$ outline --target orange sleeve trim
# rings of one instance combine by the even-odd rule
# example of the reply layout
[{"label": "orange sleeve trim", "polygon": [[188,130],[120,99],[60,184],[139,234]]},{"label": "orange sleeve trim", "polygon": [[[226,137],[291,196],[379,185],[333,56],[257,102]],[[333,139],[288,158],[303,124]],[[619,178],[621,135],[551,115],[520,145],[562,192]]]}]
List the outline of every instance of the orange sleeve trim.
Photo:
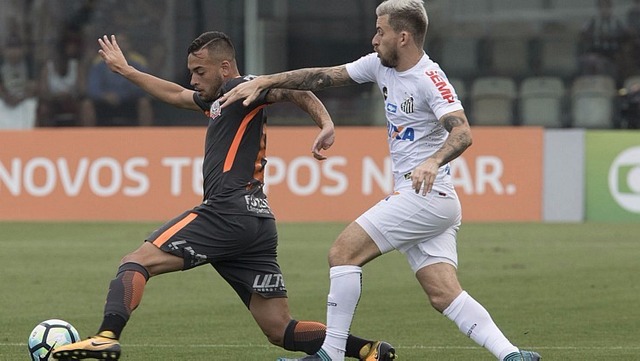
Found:
[{"label": "orange sleeve trim", "polygon": [[197,213],[191,213],[186,216],[181,220],[172,226],[164,232],[153,241],[153,244],[158,247],[160,247],[171,237],[176,234],[179,230],[183,228],[197,217]]},{"label": "orange sleeve trim", "polygon": [[253,110],[244,117],[239,128],[235,135],[228,153],[225,159],[223,170],[224,173],[230,170],[232,166],[239,148],[241,139],[243,135],[246,130],[248,124],[262,108],[267,105],[261,105]]}]

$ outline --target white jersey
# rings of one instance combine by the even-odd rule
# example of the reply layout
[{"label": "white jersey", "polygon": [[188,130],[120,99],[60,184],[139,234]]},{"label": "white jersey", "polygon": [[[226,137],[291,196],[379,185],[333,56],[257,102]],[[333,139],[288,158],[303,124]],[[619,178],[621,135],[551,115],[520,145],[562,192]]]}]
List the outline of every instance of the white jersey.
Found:
[{"label": "white jersey", "polygon": [[[388,142],[394,179],[394,187],[396,191],[411,188],[411,182],[407,175],[421,163],[443,146],[448,134],[438,120],[445,114],[463,109],[455,91],[440,67],[425,54],[415,66],[403,72],[382,65],[376,53],[372,53],[346,65],[350,77],[358,83],[376,82],[384,97],[388,136]],[[438,190],[441,186],[451,189],[449,166],[447,163],[441,167],[434,183],[434,190]]]}]

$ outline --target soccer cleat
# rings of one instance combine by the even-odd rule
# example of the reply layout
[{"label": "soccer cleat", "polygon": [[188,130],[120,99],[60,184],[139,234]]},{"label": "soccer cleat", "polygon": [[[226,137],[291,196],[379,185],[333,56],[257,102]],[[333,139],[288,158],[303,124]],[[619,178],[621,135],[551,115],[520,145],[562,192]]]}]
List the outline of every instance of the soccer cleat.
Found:
[{"label": "soccer cleat", "polygon": [[326,352],[322,349],[320,349],[316,354],[310,355],[300,358],[278,358],[277,361],[332,361],[332,360]]},{"label": "soccer cleat", "polygon": [[525,351],[521,350],[520,352],[521,356],[521,361],[537,361],[541,360],[542,357],[537,353],[532,351]]},{"label": "soccer cleat", "polygon": [[369,346],[365,346],[360,352],[360,361],[390,361],[396,359],[397,356],[393,347],[393,346],[386,342],[382,341],[377,341]]},{"label": "soccer cleat", "polygon": [[515,352],[510,354],[505,357],[503,361],[538,361],[542,359],[542,358],[538,353],[531,351],[520,350],[519,352]]},{"label": "soccer cleat", "polygon": [[57,360],[63,360],[67,361],[72,360],[91,359],[95,359],[107,361],[119,359],[121,352],[121,347],[118,340],[100,336],[94,336],[85,340],[59,347],[53,350],[53,358]]}]

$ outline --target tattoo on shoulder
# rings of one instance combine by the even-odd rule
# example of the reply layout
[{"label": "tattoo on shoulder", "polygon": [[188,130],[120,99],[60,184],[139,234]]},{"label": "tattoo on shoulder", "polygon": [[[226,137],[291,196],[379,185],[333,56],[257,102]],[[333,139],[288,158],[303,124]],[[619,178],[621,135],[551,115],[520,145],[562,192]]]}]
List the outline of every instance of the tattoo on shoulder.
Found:
[{"label": "tattoo on shoulder", "polygon": [[446,117],[442,120],[442,124],[449,133],[455,127],[464,124],[464,120],[461,118],[457,116],[451,115],[447,116],[444,116]]}]

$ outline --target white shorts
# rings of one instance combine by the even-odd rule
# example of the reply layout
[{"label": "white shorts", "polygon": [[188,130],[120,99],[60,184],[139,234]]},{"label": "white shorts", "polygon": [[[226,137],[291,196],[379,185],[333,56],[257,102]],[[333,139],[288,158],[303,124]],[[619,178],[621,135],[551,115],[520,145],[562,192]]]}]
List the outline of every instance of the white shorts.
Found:
[{"label": "white shorts", "polygon": [[366,231],[376,244],[383,254],[395,249],[406,255],[408,261],[414,272],[428,265],[441,262],[445,262],[457,267],[457,256],[456,235],[461,222],[461,206],[456,193],[452,190],[446,193],[441,191],[432,191],[426,197],[416,193],[412,190],[404,190],[389,196],[379,202],[355,220]]}]

